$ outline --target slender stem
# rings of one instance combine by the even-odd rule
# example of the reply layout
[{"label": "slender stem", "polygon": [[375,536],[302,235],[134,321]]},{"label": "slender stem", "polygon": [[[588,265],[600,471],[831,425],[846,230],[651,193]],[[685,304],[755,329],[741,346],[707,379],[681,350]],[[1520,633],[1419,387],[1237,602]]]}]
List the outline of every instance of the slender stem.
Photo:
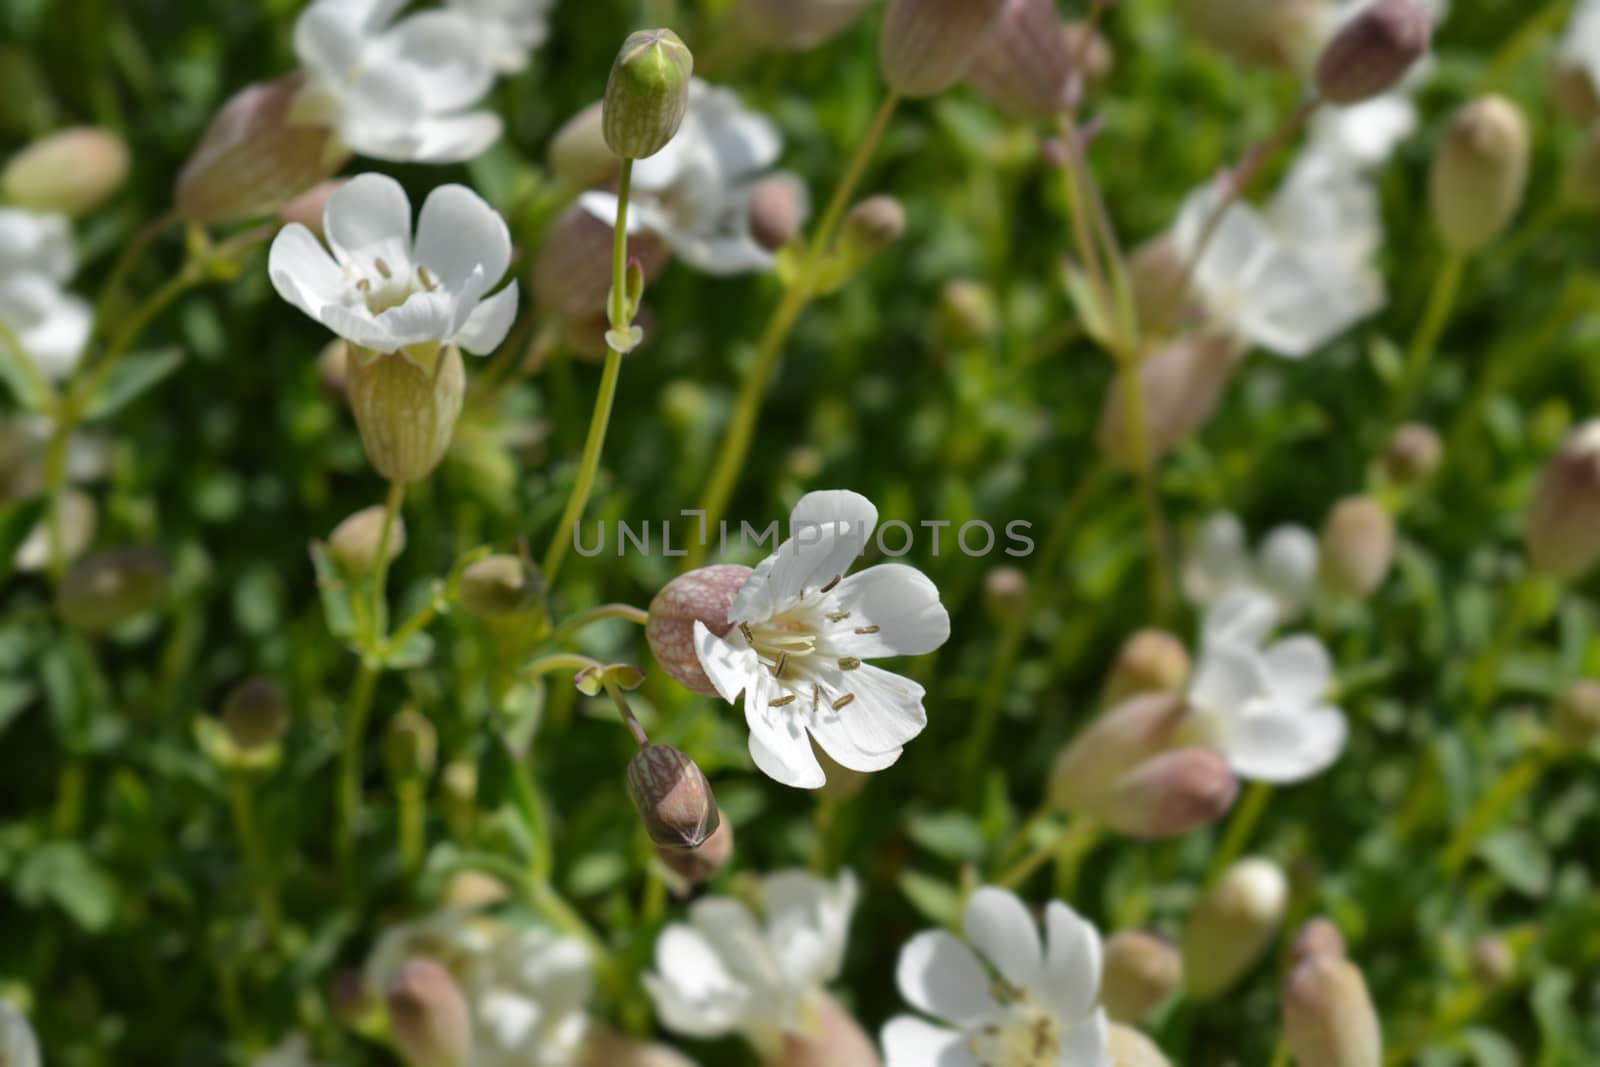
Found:
[{"label": "slender stem", "polygon": [[1125,437],[1142,504],[1152,556],[1151,592],[1153,614],[1158,621],[1166,618],[1174,603],[1175,581],[1160,491],[1149,447],[1146,402],[1138,356],[1130,351],[1118,363],[1119,388],[1124,404]]},{"label": "slender stem", "polygon": [[180,220],[175,211],[169,211],[143,226],[125,246],[103,285],[95,305],[95,319],[97,324],[106,321],[111,305],[119,295],[127,276],[153,240]]},{"label": "slender stem", "polygon": [[66,463],[70,440],[70,430],[63,431],[62,427],[68,423],[64,413],[58,410],[43,462],[43,475],[46,495],[47,573],[52,581],[58,582],[66,569],[65,537],[63,528],[65,492],[67,488]]},{"label": "slender stem", "polygon": [[589,669],[602,666],[598,661],[573,653],[559,653],[539,658],[525,665],[519,672],[523,677],[533,677],[564,671],[579,672]]},{"label": "slender stem", "polygon": [[642,626],[647,624],[649,616],[646,611],[627,604],[615,603],[600,606],[574,616],[561,624],[549,634],[548,642],[556,644],[598,622],[608,619],[622,619]]},{"label": "slender stem", "polygon": [[421,780],[412,778],[398,783],[396,788],[398,808],[397,814],[399,850],[407,871],[414,874],[421,869],[426,849],[423,784]]},{"label": "slender stem", "polygon": [[1208,869],[1207,885],[1215,883],[1247,846],[1266,809],[1274,789],[1269,783],[1255,782],[1248,787],[1243,801],[1230,819],[1222,841],[1215,853]]},{"label": "slender stem", "polygon": [[1100,828],[1095,821],[1083,816],[1073,816],[1058,826],[1057,831],[1037,846],[1023,859],[1003,874],[994,884],[1001,888],[1016,890],[1035,872],[1046,863],[1059,855],[1066,869],[1071,871],[1091,849],[1100,836]]},{"label": "slender stem", "polygon": [[1395,401],[1396,417],[1403,417],[1416,402],[1426,383],[1427,373],[1439,341],[1454,307],[1466,261],[1462,254],[1453,252],[1447,255],[1434,279],[1425,311],[1408,348],[1403,375]]},{"label": "slender stem", "polygon": [[76,752],[68,752],[67,761],[60,774],[57,785],[57,797],[53,819],[54,830],[60,836],[69,838],[76,835],[81,824],[87,777],[86,763]]},{"label": "slender stem", "polygon": [[810,258],[812,267],[828,248],[871,159],[883,137],[900,101],[899,96],[891,92],[885,95],[873,117],[867,130],[848,163],[813,236],[810,246]]},{"label": "slender stem", "polygon": [[281,918],[265,850],[258,831],[250,783],[244,777],[236,775],[228,786],[235,831],[257,902],[258,914],[268,941],[275,941],[281,925]]},{"label": "slender stem", "polygon": [[338,816],[336,823],[336,853],[342,863],[348,861],[352,853],[358,816],[362,800],[361,777],[362,747],[378,674],[377,666],[363,657],[352,686],[343,721],[343,735],[339,767]]},{"label": "slender stem", "polygon": [[1480,839],[1499,822],[1506,810],[1536,782],[1551,761],[1548,751],[1541,750],[1524,757],[1513,765],[1483,794],[1457,829],[1442,854],[1441,865],[1446,875],[1454,877],[1465,867]]},{"label": "slender stem", "polygon": [[369,649],[381,649],[387,627],[386,588],[390,559],[390,550],[396,521],[402,509],[406,487],[404,483],[396,481],[389,484],[368,596],[371,607],[369,617],[374,630],[369,636]]},{"label": "slender stem", "polygon": [[627,216],[631,187],[633,159],[623,159],[621,167],[617,200],[618,204],[613,232],[612,285],[608,303],[609,321],[613,328],[624,329],[631,325],[631,317],[627,304],[626,279],[627,269]]}]

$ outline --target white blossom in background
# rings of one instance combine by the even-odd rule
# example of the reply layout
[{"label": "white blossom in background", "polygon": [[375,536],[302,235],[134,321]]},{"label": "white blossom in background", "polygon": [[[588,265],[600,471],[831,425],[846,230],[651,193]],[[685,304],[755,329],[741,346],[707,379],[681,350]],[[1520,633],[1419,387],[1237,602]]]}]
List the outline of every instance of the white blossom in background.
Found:
[{"label": "white blossom in background", "polygon": [[497,71],[508,74],[523,71],[528,65],[531,52],[544,43],[548,35],[548,15],[556,0],[446,0],[450,9],[464,16],[470,21],[486,59]]},{"label": "white blossom in background", "polygon": [[842,966],[851,918],[858,898],[857,880],[848,870],[831,882],[801,870],[768,875],[761,881],[759,918],[737,899],[704,896],[689,907],[689,924],[671,924],[660,932],[655,947],[655,969],[642,977],[663,1027],[693,1038],[709,1039],[739,1034],[766,1056],[782,1050],[785,1035],[809,1036],[824,986],[836,978]]},{"label": "white blossom in background", "polygon": [[[691,81],[687,113],[675,137],[659,152],[634,164],[628,214],[628,232],[653,232],[665,242],[676,256],[703,272],[721,275],[768,270],[773,265],[773,254],[759,245],[752,234],[749,209],[752,190],[768,173],[782,151],[782,137],[769,119],[744,107],[735,94],[697,79]],[[612,192],[595,191],[584,194],[579,203],[595,217],[609,224],[615,221],[617,198]]]},{"label": "white blossom in background", "polygon": [[1561,66],[1585,72],[1595,94],[1600,97],[1600,0],[1579,0],[1572,14],[1559,46],[1557,61]]},{"label": "white blossom in background", "polygon": [[871,539],[877,522],[877,509],[859,493],[837,490],[807,493],[790,513],[790,536],[746,578],[727,614],[732,627],[720,638],[697,620],[693,630],[697,656],[712,685],[729,704],[743,700],[752,759],[761,771],[781,783],[800,788],[821,788],[826,778],[812,748],[812,738],[838,764],[853,771],[880,771],[897,761],[905,744],[925,729],[924,690],[913,681],[867,664],[873,658],[931,653],[948,639],[951,623],[934,584],[918,570],[902,564],[882,564],[845,576]]},{"label": "white blossom in background", "polygon": [[[99,516],[93,497],[74,486],[95,482],[106,475],[110,462],[110,441],[94,433],[76,432],[67,439],[64,480],[68,484],[60,503],[61,557],[69,561],[80,555],[91,543]],[[0,420],[0,504],[15,504],[39,495],[44,487],[44,459],[52,429],[51,419],[41,415],[16,415]],[[13,562],[18,571],[30,573],[44,571],[49,561],[49,524],[41,520],[31,531],[16,550]]]},{"label": "white blossom in background", "polygon": [[317,0],[299,16],[293,42],[306,82],[290,111],[293,122],[331,127],[337,142],[329,151],[346,150],[393,162],[457,162],[474,158],[500,137],[503,122],[490,110],[467,110],[487,94],[496,74],[473,20],[457,10],[426,10],[395,21],[406,0]]},{"label": "white blossom in background", "polygon": [[1415,133],[1419,124],[1417,109],[1408,90],[1403,88],[1348,107],[1323,107],[1311,118],[1308,151],[1353,171],[1372,171],[1387,162],[1399,145]]},{"label": "white blossom in background", "polygon": [[1247,532],[1238,517],[1225,511],[1208,516],[1190,543],[1182,560],[1180,579],[1186,598],[1197,607],[1208,607],[1241,590],[1266,594],[1275,610],[1275,623],[1291,622],[1305,611],[1316,594],[1319,559],[1318,539],[1309,529],[1296,525],[1282,525],[1270,530],[1253,553],[1250,547]]},{"label": "white blossom in background", "polygon": [[512,249],[505,221],[470,189],[454,184],[433,189],[422,207],[413,238],[410,202],[400,184],[385,175],[365,174],[353,178],[330,197],[324,213],[327,247],[306,227],[295,222],[285,226],[272,243],[268,265],[273,286],[283,298],[354,345],[379,354],[399,353],[428,370],[440,345],[453,343],[476,355],[490,352],[502,342],[517,312],[517,286],[513,283],[486,297],[508,268]]},{"label": "white blossom in background", "polygon": [[73,243],[70,219],[59,213],[35,213],[16,208],[0,207],[0,278],[22,274],[37,275],[59,283],[67,282],[77,270],[77,258]]},{"label": "white blossom in background", "polygon": [[7,1067],[42,1067],[42,1058],[37,1039],[31,1026],[24,1016],[4,1001],[0,999],[0,1065]]},{"label": "white blossom in background", "polygon": [[1060,901],[1052,901],[1044,912],[1044,939],[1035,920],[1015,894],[987,886],[974,892],[963,917],[964,942],[942,929],[919,934],[903,947],[897,969],[897,984],[906,1001],[941,1024],[907,1015],[890,1020],[882,1034],[886,1067],[1104,1067],[1109,1064],[1107,1018],[1098,1004],[1102,965],[1102,944],[1097,930]]},{"label": "white blossom in background", "polygon": [[62,288],[78,267],[68,218],[58,214],[36,214],[17,209],[0,208],[0,321],[25,356],[47,378],[57,382],[71,375],[81,360],[92,331],[93,313],[88,301]]},{"label": "white blossom in background", "polygon": [[[305,1034],[297,1031],[289,1035],[277,1044],[251,1061],[250,1067],[316,1067],[310,1040]],[[0,1058],[0,1064],[8,1063]]]}]

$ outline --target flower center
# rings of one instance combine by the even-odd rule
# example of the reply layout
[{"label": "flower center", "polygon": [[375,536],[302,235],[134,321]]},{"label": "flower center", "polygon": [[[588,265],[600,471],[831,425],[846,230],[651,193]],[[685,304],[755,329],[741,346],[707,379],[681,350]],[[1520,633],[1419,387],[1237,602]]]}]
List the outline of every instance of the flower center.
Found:
[{"label": "flower center", "polygon": [[419,289],[432,292],[439,285],[425,266],[418,265],[413,272],[402,274],[380,256],[373,260],[371,271],[357,278],[355,285],[370,312],[375,316],[402,304]]},{"label": "flower center", "polygon": [[[840,684],[841,672],[851,672],[861,667],[861,660],[853,656],[838,656],[830,647],[826,632],[850,626],[850,612],[837,609],[837,603],[825,595],[837,584],[837,579],[820,589],[822,596],[802,602],[760,623],[739,623],[739,628],[747,644],[757,653],[762,668],[771,674],[782,692],[767,701],[772,707],[840,711],[856,700],[855,694]],[[856,634],[876,633],[876,626],[856,627]]]},{"label": "flower center", "polygon": [[1024,993],[1008,990],[1009,996],[1001,998],[1002,1002],[1009,1001],[1005,1016],[980,1028],[969,1039],[969,1049],[983,1067],[1055,1067],[1062,1044],[1061,1024],[1056,1017],[1036,1004]]}]

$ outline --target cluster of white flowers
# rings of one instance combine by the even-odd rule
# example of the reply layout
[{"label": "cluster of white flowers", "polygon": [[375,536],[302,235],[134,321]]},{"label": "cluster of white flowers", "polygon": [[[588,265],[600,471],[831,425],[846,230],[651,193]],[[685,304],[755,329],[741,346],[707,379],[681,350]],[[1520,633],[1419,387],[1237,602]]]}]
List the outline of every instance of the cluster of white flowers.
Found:
[{"label": "cluster of white flowers", "polygon": [[36,214],[16,208],[0,208],[0,324],[10,335],[7,342],[14,342],[43,375],[52,380],[64,380],[79,364],[90,336],[93,317],[88,301],[62,288],[78,269],[70,221],[62,214]]},{"label": "cluster of white flowers", "polygon": [[1277,606],[1277,623],[1286,624],[1301,616],[1315,596],[1318,572],[1319,548],[1315,534],[1301,525],[1285,524],[1270,530],[1252,554],[1246,529],[1238,517],[1230,512],[1217,512],[1206,519],[1190,543],[1182,561],[1181,582],[1185,596],[1195,606],[1206,609],[1243,590],[1264,594]]}]

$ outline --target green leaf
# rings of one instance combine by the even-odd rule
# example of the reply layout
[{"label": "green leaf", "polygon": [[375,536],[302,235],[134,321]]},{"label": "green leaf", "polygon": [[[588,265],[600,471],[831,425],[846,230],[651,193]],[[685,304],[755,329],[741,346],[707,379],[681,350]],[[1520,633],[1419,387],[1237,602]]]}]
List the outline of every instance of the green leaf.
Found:
[{"label": "green leaf", "polygon": [[349,639],[356,633],[351,590],[340,568],[327,552],[321,542],[313,541],[309,547],[326,624],[331,634],[338,639]]},{"label": "green leaf", "polygon": [[912,904],[924,917],[940,926],[952,927],[957,924],[961,910],[960,894],[956,888],[934,877],[911,870],[902,873],[898,880],[899,887]]},{"label": "green leaf", "polygon": [[384,657],[384,663],[389,669],[402,670],[424,666],[431,659],[434,648],[434,640],[429,634],[420,631],[412,634],[399,645],[388,649]]},{"label": "green leaf", "polygon": [[37,689],[33,684],[13,679],[0,679],[0,736],[20,714],[38,695]]},{"label": "green leaf", "polygon": [[17,551],[43,518],[48,502],[45,498],[41,497],[17,504],[0,514],[0,583],[7,581],[13,572]]},{"label": "green leaf", "polygon": [[38,412],[47,411],[54,404],[55,394],[49,382],[30,360],[0,336],[0,379],[22,409]]},{"label": "green leaf", "polygon": [[90,420],[104,418],[118,411],[173,373],[183,361],[183,352],[175,348],[166,348],[152,352],[131,354],[114,363],[102,383],[85,407],[85,416]]},{"label": "green leaf", "polygon": [[59,841],[42,844],[26,858],[17,872],[14,885],[18,898],[32,907],[53,902],[86,931],[93,933],[104,931],[110,924],[116,912],[117,887],[109,875],[76,842]]},{"label": "green leaf", "polygon": [[982,858],[986,846],[982,829],[974,818],[962,812],[942,812],[914,815],[909,822],[908,831],[914,841],[937,856],[948,860],[974,862]]},{"label": "green leaf", "polygon": [[1552,873],[1552,863],[1547,849],[1534,835],[1524,830],[1512,828],[1501,831],[1484,839],[1477,848],[1478,855],[1511,887],[1529,896],[1543,896],[1549,889]]}]

